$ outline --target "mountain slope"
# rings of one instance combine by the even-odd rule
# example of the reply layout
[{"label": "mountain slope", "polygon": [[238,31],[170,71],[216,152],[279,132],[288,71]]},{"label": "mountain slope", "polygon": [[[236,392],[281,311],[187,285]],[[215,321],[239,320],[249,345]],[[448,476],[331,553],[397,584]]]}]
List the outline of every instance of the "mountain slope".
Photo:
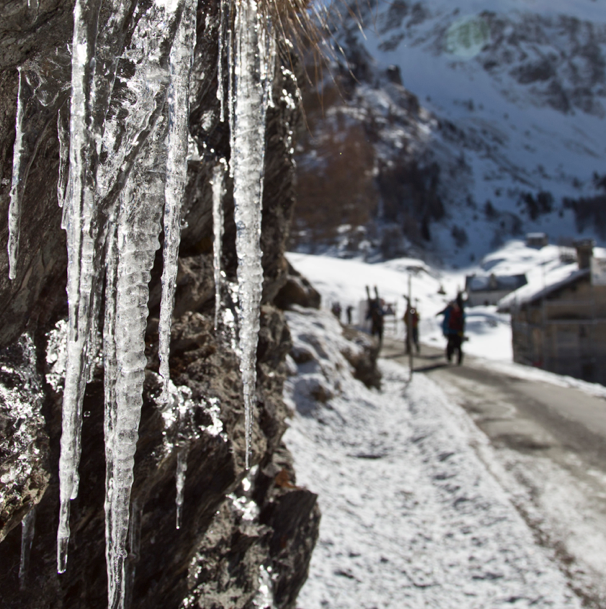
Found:
[{"label": "mountain slope", "polygon": [[[357,181],[363,175],[372,182],[371,196],[366,196],[364,212],[356,217],[344,213],[340,228],[330,235],[325,221],[319,241],[326,248],[352,255],[360,251],[385,257],[425,251],[461,266],[493,249],[509,236],[537,230],[547,231],[553,240],[565,242],[580,235],[606,239],[606,184],[603,157],[606,150],[606,11],[591,0],[560,2],[505,0],[497,2],[431,0],[422,4],[398,0],[392,3],[370,2],[358,7],[363,33],[349,10],[341,9],[341,24],[334,36],[343,53],[332,68],[340,94],[326,94],[323,108],[308,102],[310,134],[299,152],[299,183],[317,182],[318,167],[330,175],[336,154],[353,154],[346,142],[325,149],[326,134],[340,130],[363,130],[367,174],[355,169]],[[313,206],[314,198],[303,192],[298,230],[306,231],[306,208]],[[298,243],[315,236],[308,231],[299,236]],[[332,87],[326,77],[321,83],[325,92]],[[337,207],[339,197],[330,197]]]}]

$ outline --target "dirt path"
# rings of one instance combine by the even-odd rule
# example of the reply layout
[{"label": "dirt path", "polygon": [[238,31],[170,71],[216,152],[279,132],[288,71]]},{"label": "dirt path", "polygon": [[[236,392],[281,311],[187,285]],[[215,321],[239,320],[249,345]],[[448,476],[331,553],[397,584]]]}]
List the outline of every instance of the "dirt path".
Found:
[{"label": "dirt path", "polygon": [[[488,438],[501,467],[490,466],[492,459],[485,459],[502,486],[509,492],[513,502],[535,532],[538,540],[556,553],[573,589],[584,598],[587,607],[606,608],[606,435],[606,400],[590,396],[577,389],[559,387],[538,381],[522,380],[489,368],[477,359],[467,357],[463,366],[447,365],[442,351],[423,344],[421,357],[415,357],[414,372],[425,374],[439,383],[453,401],[466,411],[473,422]],[[408,366],[408,357],[403,352],[403,343],[386,339],[381,356]],[[481,458],[483,449],[480,442],[476,450]]]}]

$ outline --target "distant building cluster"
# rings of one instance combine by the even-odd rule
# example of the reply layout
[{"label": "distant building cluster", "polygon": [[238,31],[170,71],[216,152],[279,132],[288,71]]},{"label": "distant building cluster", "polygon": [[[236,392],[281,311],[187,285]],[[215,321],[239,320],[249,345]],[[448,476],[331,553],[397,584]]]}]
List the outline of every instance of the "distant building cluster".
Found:
[{"label": "distant building cluster", "polygon": [[467,294],[467,303],[469,306],[492,305],[497,305],[501,299],[513,291],[527,284],[527,279],[525,274],[513,275],[478,275],[474,274],[466,277],[465,290]]}]

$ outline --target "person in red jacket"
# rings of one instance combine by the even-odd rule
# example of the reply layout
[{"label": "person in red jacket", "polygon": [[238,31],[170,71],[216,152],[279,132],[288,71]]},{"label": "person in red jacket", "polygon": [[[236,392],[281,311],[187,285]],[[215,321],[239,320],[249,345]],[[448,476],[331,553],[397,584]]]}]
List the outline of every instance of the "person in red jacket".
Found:
[{"label": "person in red jacket", "polygon": [[[411,307],[409,302],[407,306],[403,319],[406,330],[406,338],[405,340],[406,350],[407,355],[414,344],[417,353],[420,353],[419,334],[419,323],[420,317],[416,308]],[[409,335],[411,332],[412,336]]]}]

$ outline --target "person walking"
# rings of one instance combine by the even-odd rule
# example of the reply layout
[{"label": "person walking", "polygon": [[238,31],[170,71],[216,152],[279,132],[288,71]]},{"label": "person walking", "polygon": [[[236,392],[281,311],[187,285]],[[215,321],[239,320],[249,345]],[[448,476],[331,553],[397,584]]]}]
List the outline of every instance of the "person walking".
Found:
[{"label": "person walking", "polygon": [[447,340],[446,353],[447,362],[451,362],[454,354],[457,353],[457,364],[461,366],[463,359],[462,345],[464,338],[464,333],[465,319],[462,295],[458,294],[456,300],[451,302],[442,312],[437,313],[445,315],[442,324],[443,334]]},{"label": "person walking", "polygon": [[371,320],[371,336],[377,336],[379,341],[379,349],[382,345],[384,326],[384,319],[385,311],[382,304],[382,301],[379,297],[376,285],[374,289],[375,293],[375,299],[371,298],[369,288],[366,287],[368,302],[368,306],[366,318]]},{"label": "person walking", "polygon": [[347,321],[348,325],[351,325],[352,323],[352,315],[354,308],[352,305],[348,305],[346,309]]},{"label": "person walking", "polygon": [[420,316],[416,308],[410,306],[410,302],[408,302],[406,310],[403,319],[406,329],[406,337],[405,341],[406,349],[406,354],[410,353],[413,343],[418,354],[420,352],[419,335],[419,324]]}]

